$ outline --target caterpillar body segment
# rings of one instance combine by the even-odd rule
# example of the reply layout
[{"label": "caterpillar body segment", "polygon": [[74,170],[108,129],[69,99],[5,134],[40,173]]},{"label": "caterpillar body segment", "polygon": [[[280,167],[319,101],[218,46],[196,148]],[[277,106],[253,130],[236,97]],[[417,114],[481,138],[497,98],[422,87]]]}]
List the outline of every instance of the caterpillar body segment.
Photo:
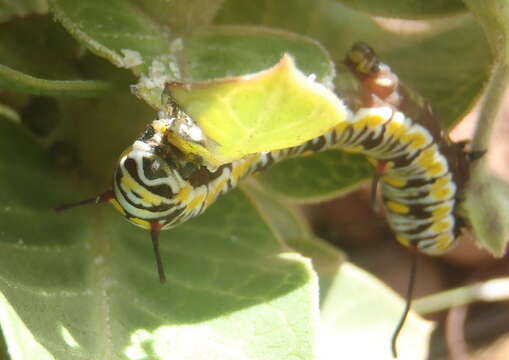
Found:
[{"label": "caterpillar body segment", "polygon": [[345,63],[350,70],[363,84],[361,92],[361,106],[371,106],[382,104],[390,107],[399,114],[400,118],[384,125],[386,132],[393,134],[382,142],[382,147],[377,149],[380,155],[391,153],[388,149],[401,151],[392,158],[375,158],[374,163],[377,169],[383,169],[379,175],[382,195],[384,201],[388,223],[400,242],[408,246],[415,246],[421,251],[430,255],[439,255],[445,253],[455,245],[459,229],[463,224],[463,220],[456,214],[460,199],[460,191],[468,180],[469,170],[468,154],[464,149],[464,144],[453,143],[443,131],[437,118],[428,102],[402,86],[390,67],[379,60],[373,50],[365,43],[356,43],[347,55]]},{"label": "caterpillar body segment", "polygon": [[[369,106],[388,105],[401,113],[400,119],[388,124],[386,128],[397,141],[387,140],[383,149],[379,149],[380,154],[386,153],[392,145],[402,151],[392,159],[372,161],[379,172],[374,179],[380,182],[387,220],[400,243],[430,255],[440,255],[452,248],[457,242],[457,236],[463,221],[458,215],[457,207],[461,199],[459,194],[468,180],[470,162],[483,154],[470,154],[465,152],[463,144],[452,143],[444,132],[430,105],[420,97],[402,87],[397,76],[391,70],[389,66],[380,62],[373,50],[363,43],[357,43],[352,47],[345,60],[346,65],[362,84],[359,106]],[[391,339],[392,356],[397,359],[397,340],[410,309],[417,265],[417,253],[413,252],[411,260],[411,267],[405,307]],[[375,202],[376,182],[374,180],[372,188],[372,202]],[[400,146],[409,141],[408,146]]]}]

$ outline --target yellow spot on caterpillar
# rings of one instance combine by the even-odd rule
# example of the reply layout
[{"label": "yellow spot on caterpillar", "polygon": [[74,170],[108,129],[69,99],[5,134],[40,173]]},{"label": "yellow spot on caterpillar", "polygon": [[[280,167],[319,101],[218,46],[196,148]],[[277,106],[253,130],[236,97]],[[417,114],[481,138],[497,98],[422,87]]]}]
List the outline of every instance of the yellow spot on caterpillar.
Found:
[{"label": "yellow spot on caterpillar", "polygon": [[352,153],[358,153],[363,151],[364,150],[364,146],[363,145],[359,145],[354,147],[349,148],[345,148],[344,151]]},{"label": "yellow spot on caterpillar", "polygon": [[434,232],[439,233],[449,230],[452,226],[452,221],[449,219],[445,219],[435,223],[431,226],[431,230]]},{"label": "yellow spot on caterpillar", "polygon": [[187,185],[183,188],[182,188],[180,192],[175,196],[175,200],[178,202],[182,203],[186,203],[188,200],[193,190],[193,188],[191,185]]},{"label": "yellow spot on caterpillar", "polygon": [[357,120],[353,125],[354,130],[357,131],[361,130],[365,127],[372,129],[377,127],[384,123],[386,119],[380,114],[374,113],[370,114],[367,114],[367,116]]},{"label": "yellow spot on caterpillar", "polygon": [[149,191],[135,181],[129,174],[123,173],[122,180],[121,178],[121,183],[127,191],[136,192],[142,199],[142,200],[150,204],[150,205],[157,206],[161,204],[164,200],[164,198]]},{"label": "yellow spot on caterpillar", "polygon": [[129,218],[129,222],[130,221],[145,229],[150,229],[150,223],[147,221],[142,219],[136,218]]},{"label": "yellow spot on caterpillar", "polygon": [[410,239],[402,235],[397,235],[396,238],[398,242],[407,247],[410,245]]},{"label": "yellow spot on caterpillar", "polygon": [[452,206],[448,204],[443,204],[441,205],[436,207],[432,212],[432,216],[433,220],[439,220],[449,215],[452,211]]},{"label": "yellow spot on caterpillar", "polygon": [[450,247],[454,240],[452,234],[448,232],[440,234],[436,238],[436,243],[438,248],[444,251]]},{"label": "yellow spot on caterpillar", "polygon": [[394,187],[404,187],[407,183],[408,182],[404,179],[400,179],[388,176],[383,176],[382,180],[386,183]]},{"label": "yellow spot on caterpillar", "polygon": [[232,184],[236,184],[240,178],[246,174],[249,170],[253,162],[257,161],[253,159],[247,159],[243,162],[239,163],[233,167],[231,175],[232,179]]},{"label": "yellow spot on caterpillar", "polygon": [[427,169],[427,174],[430,176],[436,176],[441,174],[445,172],[447,168],[446,169],[446,164],[445,162],[441,160],[437,160],[437,161],[433,163],[434,164]]},{"label": "yellow spot on caterpillar", "polygon": [[408,128],[403,114],[399,112],[396,112],[391,120],[391,121],[386,124],[386,134],[391,137],[398,139],[406,133]]},{"label": "yellow spot on caterpillar", "polygon": [[207,207],[211,205],[217,198],[219,194],[226,184],[228,180],[229,179],[225,179],[216,184],[214,188],[214,189],[209,190],[208,196],[207,197],[205,206]]},{"label": "yellow spot on caterpillar", "polygon": [[433,197],[434,198],[438,200],[442,200],[450,198],[453,194],[454,191],[451,183],[450,182],[450,176],[451,175],[442,177],[435,181],[435,182],[432,186],[430,193]]},{"label": "yellow spot on caterpillar", "polygon": [[114,207],[117,211],[118,211],[123,215],[125,216],[126,215],[125,211],[121,206],[117,200],[113,198],[113,199],[110,200],[110,202]]},{"label": "yellow spot on caterpillar", "polygon": [[416,150],[421,148],[428,144],[428,138],[427,134],[423,133],[423,131],[419,131],[418,133],[417,131],[412,133],[404,135],[401,138],[401,142],[404,143],[408,143],[410,148]]},{"label": "yellow spot on caterpillar", "polygon": [[403,214],[405,214],[409,213],[410,209],[409,207],[403,204],[391,200],[386,202],[386,206],[392,211],[396,213]]},{"label": "yellow spot on caterpillar", "polygon": [[427,170],[435,165],[436,153],[436,146],[433,146],[423,151],[422,151],[417,160],[418,165],[423,168]]},{"label": "yellow spot on caterpillar", "polygon": [[205,198],[205,193],[204,195],[203,193],[198,195],[186,206],[186,210],[189,212],[193,211],[195,208],[199,206],[204,202]]},{"label": "yellow spot on caterpillar", "polygon": [[348,125],[349,127],[349,122],[345,121],[341,121],[343,122],[338,123],[334,128],[337,134],[342,134],[347,127]]}]

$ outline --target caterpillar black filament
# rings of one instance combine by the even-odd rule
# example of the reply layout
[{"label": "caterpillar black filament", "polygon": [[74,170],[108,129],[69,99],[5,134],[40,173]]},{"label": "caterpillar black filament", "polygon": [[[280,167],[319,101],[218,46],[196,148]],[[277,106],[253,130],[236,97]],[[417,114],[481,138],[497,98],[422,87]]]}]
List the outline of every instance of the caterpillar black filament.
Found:
[{"label": "caterpillar black filament", "polygon": [[[355,111],[348,111],[345,119],[328,132],[299,146],[272,152],[254,154],[212,170],[184,154],[171,143],[176,134],[172,129],[175,123],[194,124],[187,114],[174,102],[165,90],[163,99],[166,109],[159,118],[151,123],[139,139],[121,155],[113,180],[113,189],[93,199],[59,207],[60,210],[78,205],[108,201],[132,223],[151,231],[160,280],[165,282],[165,275],[158,248],[158,237],[160,230],[172,228],[201,213],[219,197],[237,185],[240,180],[248,175],[261,170],[282,159],[333,148],[365,154],[379,171],[381,190],[388,222],[399,242],[431,255],[442,254],[455,245],[459,224],[457,217],[458,191],[462,185],[468,159],[461,147],[448,141],[435,122],[424,123],[434,116],[427,105],[414,99],[400,87],[397,76],[393,74],[388,66],[380,62],[370,47],[359,43],[352,48],[345,63],[362,82],[360,93],[352,102]],[[196,127],[192,141],[200,141],[200,130]],[[406,111],[415,114],[413,119],[406,115]]]}]

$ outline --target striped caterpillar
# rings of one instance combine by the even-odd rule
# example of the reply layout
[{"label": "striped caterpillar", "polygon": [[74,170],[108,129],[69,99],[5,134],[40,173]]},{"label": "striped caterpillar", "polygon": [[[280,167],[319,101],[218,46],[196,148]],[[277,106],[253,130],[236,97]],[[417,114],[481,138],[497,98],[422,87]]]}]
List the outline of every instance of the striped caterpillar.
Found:
[{"label": "striped caterpillar", "polygon": [[[377,169],[387,221],[399,242],[427,254],[441,255],[455,245],[460,222],[457,217],[458,191],[462,187],[468,167],[467,155],[459,145],[449,142],[442,133],[431,111],[427,105],[412,98],[400,85],[397,77],[388,66],[380,62],[372,49],[359,42],[348,53],[345,63],[350,70],[361,82],[361,91],[349,102],[354,111],[348,111],[346,119],[324,134],[298,146],[271,152],[254,154],[221,166],[212,170],[189,157],[172,144],[172,138],[178,136],[172,129],[174,123],[194,124],[192,120],[173,100],[167,90],[163,93],[163,112],[121,156],[114,174],[112,190],[91,199],[61,206],[58,210],[91,203],[109,202],[132,223],[150,231],[161,284],[166,281],[163,265],[159,252],[159,234],[161,230],[172,228],[203,212],[220,196],[236,186],[241,179],[286,158],[333,148],[366,155]],[[195,125],[197,132],[197,142],[200,137],[199,129]]]}]

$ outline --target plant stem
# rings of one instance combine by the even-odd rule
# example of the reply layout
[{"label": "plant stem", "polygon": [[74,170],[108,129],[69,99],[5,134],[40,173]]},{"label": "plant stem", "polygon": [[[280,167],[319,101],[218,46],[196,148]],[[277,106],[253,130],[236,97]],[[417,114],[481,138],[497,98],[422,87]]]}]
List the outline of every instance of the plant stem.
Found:
[{"label": "plant stem", "polygon": [[455,306],[464,305],[479,301],[487,302],[500,301],[509,299],[509,277],[490,280],[482,283],[478,283],[453,289],[436,294],[428,296],[415,300],[413,307],[418,313],[423,315],[448,309]]},{"label": "plant stem", "polygon": [[472,142],[472,151],[484,151],[488,149],[495,122],[499,115],[504,98],[506,88],[509,82],[509,66],[503,61],[496,64],[488,85],[487,85],[477,125]]},{"label": "plant stem", "polygon": [[[508,40],[509,30],[509,0],[465,0],[465,3],[483,28],[494,57],[494,65],[490,80],[486,88],[477,126],[472,143],[472,151],[483,151],[488,149],[491,136],[494,126],[495,121],[498,117],[509,80],[509,66],[508,62],[509,48]],[[477,170],[481,171],[485,168],[486,156],[480,162]]]}]

